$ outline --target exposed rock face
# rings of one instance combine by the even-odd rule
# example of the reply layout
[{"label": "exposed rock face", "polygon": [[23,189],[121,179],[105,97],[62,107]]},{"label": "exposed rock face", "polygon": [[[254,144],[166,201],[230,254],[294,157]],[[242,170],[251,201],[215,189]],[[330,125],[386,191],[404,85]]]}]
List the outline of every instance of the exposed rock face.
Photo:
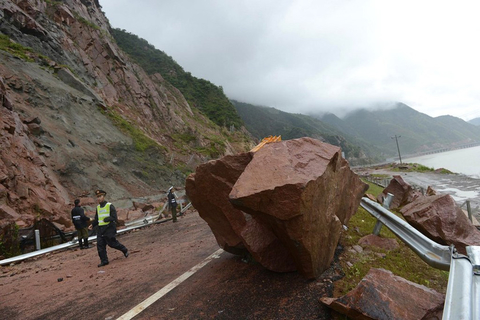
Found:
[{"label": "exposed rock face", "polygon": [[[8,109],[9,99],[6,93],[6,88],[2,78],[0,76],[0,144],[1,148],[0,163],[0,227],[13,221],[20,227],[25,227],[33,223],[35,216],[30,212],[35,212],[36,215],[52,217],[52,221],[60,222],[65,206],[68,202],[68,193],[58,182],[54,173],[46,166],[44,157],[39,154],[35,145],[29,137],[31,133],[30,125],[41,121],[33,119],[22,121],[18,114]],[[70,226],[71,222],[67,221],[66,227]]]},{"label": "exposed rock face", "polygon": [[347,315],[351,319],[356,319],[363,320],[367,319],[384,320],[398,319],[407,320],[430,319],[442,319],[443,305],[446,296],[426,287],[409,281],[394,275],[389,271],[382,269],[370,269],[369,273],[365,276],[355,289],[340,298],[320,298],[321,302],[340,313]]},{"label": "exposed rock face", "polygon": [[[225,158],[198,167],[196,173],[187,180],[186,191],[201,216],[208,222],[220,245],[227,248],[240,243],[263,265],[271,270],[280,271],[287,266],[286,262],[290,261],[290,266],[294,265],[307,278],[317,277],[330,265],[339,239],[341,225],[347,223],[358,207],[361,197],[368,187],[350,169],[347,162],[341,156],[339,148],[310,138],[300,138],[266,145],[240,166],[231,164],[231,161],[239,161],[243,156]],[[221,190],[210,191],[221,187]]]},{"label": "exposed rock face", "polygon": [[[110,26],[97,1],[78,1],[0,0],[0,32],[22,46],[32,48],[21,58],[0,50],[0,151],[0,200],[2,223],[15,222],[20,226],[30,225],[38,215],[58,221],[69,221],[70,206],[75,198],[92,192],[97,188],[105,189],[112,201],[161,193],[171,185],[182,186],[186,177],[176,166],[193,169],[208,158],[196,150],[216,143],[207,138],[230,135],[214,125],[195,108],[191,108],[180,91],[165,81],[160,74],[149,75],[120,50],[109,33]],[[245,151],[251,146],[224,143],[225,155]],[[139,146],[138,136],[152,141],[157,148],[148,148],[143,152]],[[180,143],[174,137],[184,135],[195,138],[190,143]],[[72,228],[68,222],[62,229]],[[130,133],[136,128],[136,137]]]},{"label": "exposed rock face", "polygon": [[446,245],[454,244],[456,249],[461,253],[466,254],[465,247],[471,245],[480,245],[480,233],[471,223],[461,209],[450,195],[436,195],[432,196],[420,197],[411,203],[403,207],[400,212],[410,224],[429,238],[438,243]]},{"label": "exposed rock face", "polygon": [[390,205],[390,209],[396,209],[401,207],[411,202],[422,195],[421,193],[413,189],[411,185],[404,181],[400,175],[395,175],[392,179],[389,184],[382,192],[378,197],[377,200],[379,203],[383,203],[383,201],[386,197],[389,192],[394,196]]}]

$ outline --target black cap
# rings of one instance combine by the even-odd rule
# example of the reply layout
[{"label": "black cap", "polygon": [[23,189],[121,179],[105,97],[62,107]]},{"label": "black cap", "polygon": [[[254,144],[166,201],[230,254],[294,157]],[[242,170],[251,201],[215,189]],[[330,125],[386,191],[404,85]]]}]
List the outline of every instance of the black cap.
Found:
[{"label": "black cap", "polygon": [[80,201],[79,199],[75,199],[74,202],[75,205],[77,205],[81,202]]},{"label": "black cap", "polygon": [[105,195],[106,195],[106,192],[102,190],[96,190],[95,193],[96,196]]}]

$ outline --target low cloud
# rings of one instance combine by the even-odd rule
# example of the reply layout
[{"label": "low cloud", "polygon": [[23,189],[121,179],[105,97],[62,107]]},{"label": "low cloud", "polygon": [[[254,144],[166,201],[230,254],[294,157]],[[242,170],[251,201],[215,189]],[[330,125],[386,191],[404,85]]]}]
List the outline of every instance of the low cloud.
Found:
[{"label": "low cloud", "polygon": [[397,101],[404,102],[418,111],[434,116],[448,114],[468,120],[480,116],[478,95],[480,85],[476,78],[480,71],[480,47],[476,39],[480,21],[476,16],[480,8],[480,3],[473,1],[454,3],[442,1],[403,1],[398,3],[354,0],[346,1],[283,0],[225,2],[216,0],[194,1],[179,0],[169,2],[149,0],[136,1],[116,0],[102,0],[101,4],[113,27],[122,28],[143,38],[175,59],[186,71],[222,87],[230,98],[254,104],[271,106],[289,112],[325,111],[332,112]]}]

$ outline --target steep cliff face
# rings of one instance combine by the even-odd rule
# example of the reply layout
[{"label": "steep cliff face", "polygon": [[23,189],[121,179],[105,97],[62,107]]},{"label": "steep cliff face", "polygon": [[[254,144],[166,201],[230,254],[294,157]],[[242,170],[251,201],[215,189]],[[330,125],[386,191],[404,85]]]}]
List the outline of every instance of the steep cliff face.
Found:
[{"label": "steep cliff face", "polygon": [[186,174],[199,164],[213,157],[247,150],[253,145],[245,131],[231,132],[214,124],[195,108],[191,108],[179,91],[163,79],[159,73],[149,76],[120,50],[109,33],[110,26],[97,1],[77,0],[52,1],[30,0],[0,0],[0,33],[2,45],[0,52],[0,216],[2,225],[14,221],[21,226],[31,225],[37,217],[47,217],[69,228],[69,209],[74,198],[91,195],[95,188],[106,189],[111,200],[160,193],[170,185],[184,186]]}]

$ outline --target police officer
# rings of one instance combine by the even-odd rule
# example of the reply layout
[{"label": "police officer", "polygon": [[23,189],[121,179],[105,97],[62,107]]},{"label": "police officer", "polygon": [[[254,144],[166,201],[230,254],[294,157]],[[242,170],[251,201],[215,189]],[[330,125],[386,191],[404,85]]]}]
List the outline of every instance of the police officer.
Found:
[{"label": "police officer", "polygon": [[168,191],[167,198],[169,209],[171,210],[172,218],[173,222],[177,222],[177,218],[176,211],[177,203],[176,196],[174,192],[175,191],[173,186],[171,186]]},{"label": "police officer", "polygon": [[97,248],[101,263],[97,267],[101,267],[109,264],[106,249],[106,245],[118,250],[122,251],[125,257],[129,256],[128,249],[116,239],[116,233],[117,213],[115,207],[110,203],[105,201],[106,192],[102,190],[96,190],[95,192],[98,204],[95,217],[92,223],[93,227],[98,226],[97,235]]},{"label": "police officer", "polygon": [[80,249],[86,249],[90,248],[88,241],[88,223],[91,219],[84,214],[84,209],[80,206],[80,202],[79,198],[74,200],[75,207],[71,210],[71,214],[74,225],[77,231],[78,238],[79,244]]}]

